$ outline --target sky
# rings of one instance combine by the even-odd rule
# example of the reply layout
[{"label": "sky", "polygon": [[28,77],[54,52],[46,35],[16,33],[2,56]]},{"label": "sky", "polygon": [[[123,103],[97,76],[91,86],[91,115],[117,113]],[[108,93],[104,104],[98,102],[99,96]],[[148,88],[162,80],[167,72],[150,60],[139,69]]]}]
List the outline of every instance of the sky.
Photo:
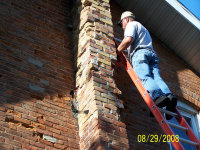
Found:
[{"label": "sky", "polygon": [[200,20],[200,0],[178,0],[181,4],[182,2],[182,6],[183,5],[195,16]]}]

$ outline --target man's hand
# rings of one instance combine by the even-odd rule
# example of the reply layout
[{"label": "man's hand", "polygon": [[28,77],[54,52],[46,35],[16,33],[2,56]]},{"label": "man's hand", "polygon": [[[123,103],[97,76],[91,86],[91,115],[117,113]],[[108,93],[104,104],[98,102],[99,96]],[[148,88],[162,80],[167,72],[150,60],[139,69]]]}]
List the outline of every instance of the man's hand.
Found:
[{"label": "man's hand", "polygon": [[126,37],[124,37],[124,38],[120,44],[117,49],[117,52],[121,52],[125,50],[130,46],[133,41],[133,38],[130,36]]}]

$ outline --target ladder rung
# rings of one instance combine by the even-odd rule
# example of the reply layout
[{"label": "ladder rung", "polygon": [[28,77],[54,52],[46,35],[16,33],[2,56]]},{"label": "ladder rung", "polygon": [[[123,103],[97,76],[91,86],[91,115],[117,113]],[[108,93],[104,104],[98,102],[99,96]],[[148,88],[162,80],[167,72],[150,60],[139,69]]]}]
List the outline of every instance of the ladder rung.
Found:
[{"label": "ladder rung", "polygon": [[175,112],[168,111],[164,109],[158,108],[160,112],[162,112],[170,115],[176,117],[178,117],[178,114],[174,113]]},{"label": "ladder rung", "polygon": [[181,138],[179,138],[180,143],[181,142],[185,142],[183,143],[189,144],[194,146],[198,146],[199,144],[190,140],[185,139]]},{"label": "ladder rung", "polygon": [[183,127],[179,125],[177,125],[173,123],[167,121],[167,123],[171,126],[181,130],[187,131],[189,129],[184,127]]}]

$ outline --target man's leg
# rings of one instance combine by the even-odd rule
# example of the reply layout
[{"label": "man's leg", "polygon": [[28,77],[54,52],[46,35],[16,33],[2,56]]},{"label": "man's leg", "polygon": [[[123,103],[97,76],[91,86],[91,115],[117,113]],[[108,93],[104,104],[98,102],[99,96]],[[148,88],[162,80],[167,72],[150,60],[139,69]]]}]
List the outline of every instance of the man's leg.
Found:
[{"label": "man's leg", "polygon": [[142,83],[146,90],[148,90],[149,93],[152,99],[155,101],[155,99],[164,95],[164,94],[160,88],[154,80],[150,69],[149,62],[148,58],[149,52],[148,50],[143,49],[138,51],[137,51],[132,58],[132,63],[134,70],[140,79]]},{"label": "man's leg", "polygon": [[[175,95],[171,92],[166,84],[163,80],[160,75],[159,65],[159,61],[158,58],[155,53],[152,53],[152,58],[153,58],[150,64],[151,69],[153,74],[154,80],[159,86],[162,91],[169,99],[170,100],[168,104],[167,103],[167,108],[165,108],[169,111],[176,112],[177,99]],[[172,116],[170,115],[166,115],[166,119],[168,120],[172,118]]]},{"label": "man's leg", "polygon": [[172,94],[168,87],[161,77],[160,75],[159,64],[159,60],[156,54],[154,53],[152,53],[152,58],[150,62],[150,68],[151,68],[154,80],[165,95],[167,95]]}]

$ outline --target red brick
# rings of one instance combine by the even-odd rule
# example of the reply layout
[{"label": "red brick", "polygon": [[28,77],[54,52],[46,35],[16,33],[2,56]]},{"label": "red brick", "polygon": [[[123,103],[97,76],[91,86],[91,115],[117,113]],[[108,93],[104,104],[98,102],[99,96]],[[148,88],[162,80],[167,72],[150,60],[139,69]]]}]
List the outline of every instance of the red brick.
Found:
[{"label": "red brick", "polygon": [[0,127],[0,131],[5,131],[5,128],[1,126]]},{"label": "red brick", "polygon": [[1,106],[0,107],[0,111],[4,111],[2,112],[6,111],[5,107]]},{"label": "red brick", "polygon": [[19,142],[29,144],[29,140],[25,139],[25,138],[14,136],[14,140]]},{"label": "red brick", "polygon": [[12,140],[14,136],[3,132],[0,132],[0,136],[3,137],[7,138],[11,140]]},{"label": "red brick", "polygon": [[33,134],[33,131],[28,128],[27,128],[23,126],[17,126],[17,131],[23,133],[25,133],[31,135]]},{"label": "red brick", "polygon": [[10,129],[6,129],[6,133],[8,133],[12,135],[21,136],[21,133],[16,131],[17,130]]},{"label": "red brick", "polygon": [[105,107],[113,110],[117,110],[117,107],[113,105],[105,103],[104,105]]},{"label": "red brick", "polygon": [[61,134],[61,131],[54,128],[51,128],[47,126],[46,129],[48,131],[50,131],[54,133]]},{"label": "red brick", "polygon": [[52,147],[53,146],[49,146],[45,145],[45,149],[48,150],[60,150],[60,149]]},{"label": "red brick", "polygon": [[49,146],[53,147],[53,143],[46,140],[40,139],[39,138],[39,142]]},{"label": "red brick", "polygon": [[53,132],[53,137],[57,139],[64,140],[62,141],[67,141],[68,139],[68,137],[54,133]]},{"label": "red brick", "polygon": [[109,144],[109,147],[116,150],[122,150],[124,149],[118,146],[112,145],[114,144]]},{"label": "red brick", "polygon": [[6,113],[1,111],[0,112],[0,116],[5,117],[6,115]]},{"label": "red brick", "polygon": [[117,120],[117,116],[114,115],[110,113],[105,113],[107,112],[104,113],[106,117],[116,120]]},{"label": "red brick", "polygon": [[66,149],[68,148],[64,145],[59,144],[55,143],[54,146],[55,148],[62,149]]},{"label": "red brick", "polygon": [[44,149],[44,147],[45,147],[43,143],[36,142],[34,141],[30,141],[30,145],[33,145],[40,148]]},{"label": "red brick", "polygon": [[53,126],[53,123],[50,122],[42,119],[38,119],[39,124],[40,123],[48,126],[51,127]]},{"label": "red brick", "polygon": [[29,140],[36,141],[37,141],[38,137],[36,136],[32,133],[33,134],[22,133],[22,138]]},{"label": "red brick", "polygon": [[67,132],[69,129],[63,126],[58,125],[55,124],[54,123],[53,128],[62,130],[63,131]]},{"label": "red brick", "polygon": [[39,148],[31,145],[22,144],[22,148],[28,149],[31,150],[43,150]]},{"label": "red brick", "polygon": [[7,144],[14,145],[18,147],[21,147],[22,143],[17,142],[11,139],[5,139],[5,143]]},{"label": "red brick", "polygon": [[0,143],[0,149],[4,150],[8,150],[13,149],[13,146],[10,145],[5,143]]},{"label": "red brick", "polygon": [[5,138],[1,137],[0,138],[0,142],[5,142]]}]

